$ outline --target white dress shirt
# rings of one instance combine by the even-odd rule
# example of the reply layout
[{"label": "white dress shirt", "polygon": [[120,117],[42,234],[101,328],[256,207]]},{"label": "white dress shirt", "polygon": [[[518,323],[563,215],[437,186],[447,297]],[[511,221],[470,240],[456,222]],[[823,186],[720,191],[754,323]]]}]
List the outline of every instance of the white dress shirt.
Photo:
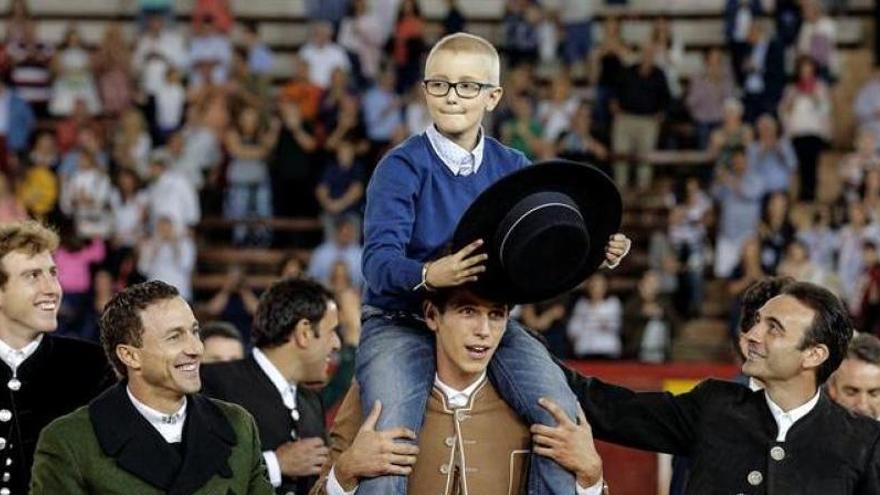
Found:
[{"label": "white dress shirt", "polygon": [[15,349],[2,340],[0,340],[0,358],[10,369],[14,377],[18,367],[36,351],[43,338],[43,334],[39,334],[37,338],[20,349]]},{"label": "white dress shirt", "polygon": [[793,425],[799,420],[808,414],[817,405],[820,395],[820,391],[817,391],[813,398],[804,404],[787,412],[782,410],[782,408],[775,403],[765,391],[765,399],[778,427],[777,442],[784,442],[788,432]]},{"label": "white dress shirt", "polygon": [[[281,396],[284,404],[291,412],[295,419],[298,418],[298,413],[296,401],[296,384],[288,382],[278,368],[258,348],[254,348],[253,353],[254,358],[258,365],[270,380]],[[281,485],[282,481],[282,475],[279,462],[274,451],[269,450],[262,453],[266,464],[270,481],[274,488]]]},{"label": "white dress shirt", "polygon": [[454,175],[459,176],[466,176],[477,172],[483,160],[484,146],[485,140],[483,130],[480,129],[476,147],[471,151],[466,150],[439,132],[433,124],[426,129],[426,135],[432,147],[441,160]]},{"label": "white dress shirt", "polygon": [[[437,388],[445,395],[448,405],[454,409],[466,406],[472,395],[487,377],[485,371],[481,376],[470,385],[462,390],[458,390],[442,382],[437,374],[435,374],[434,385]],[[354,495],[357,490],[357,484],[351,491],[345,491],[342,487],[335,475],[335,465],[328,475],[326,485],[327,495]],[[597,483],[587,488],[583,488],[578,484],[576,484],[576,495],[601,495],[604,482],[601,478]]]},{"label": "white dress shirt", "polygon": [[183,428],[185,423],[187,401],[185,395],[181,407],[174,413],[169,415],[152,408],[141,402],[133,395],[128,387],[125,387],[129,397],[137,411],[151,424],[168,443],[179,443],[182,439]]}]

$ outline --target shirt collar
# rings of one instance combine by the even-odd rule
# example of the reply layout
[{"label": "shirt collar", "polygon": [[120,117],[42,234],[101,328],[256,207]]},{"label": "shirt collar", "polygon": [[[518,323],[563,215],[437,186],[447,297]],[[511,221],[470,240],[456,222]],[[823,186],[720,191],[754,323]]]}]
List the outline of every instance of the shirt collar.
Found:
[{"label": "shirt collar", "polygon": [[161,412],[148,406],[137,399],[132,393],[129,387],[126,387],[127,394],[135,408],[160,434],[168,443],[176,443],[181,441],[186,414],[187,400],[185,396],[181,407],[174,413],[169,415]]},{"label": "shirt collar", "polygon": [[296,409],[296,384],[287,381],[281,372],[268,358],[260,349],[254,347],[253,352],[254,358],[258,365],[268,377],[283,399],[285,406],[292,410]]},{"label": "shirt collar", "polygon": [[450,406],[454,408],[458,408],[466,406],[472,395],[485,379],[486,377],[486,372],[484,371],[479,378],[463,390],[457,390],[441,381],[438,375],[435,373],[434,385],[444,394]]},{"label": "shirt collar", "polygon": [[36,338],[21,349],[15,349],[2,340],[0,340],[0,358],[13,372],[37,350],[43,338],[43,334],[39,334]]},{"label": "shirt collar", "polygon": [[796,422],[808,414],[816,405],[820,397],[819,389],[814,396],[809,401],[802,405],[787,412],[785,411],[773,401],[765,390],[765,398],[769,408],[779,429],[777,439],[777,441],[784,441],[788,431]]},{"label": "shirt collar", "polygon": [[478,136],[477,146],[471,151],[466,150],[439,132],[433,124],[426,129],[426,135],[432,147],[446,167],[455,175],[459,175],[463,166],[467,164],[472,166],[472,174],[477,172],[483,160],[484,145],[485,141],[483,130],[481,126]]}]

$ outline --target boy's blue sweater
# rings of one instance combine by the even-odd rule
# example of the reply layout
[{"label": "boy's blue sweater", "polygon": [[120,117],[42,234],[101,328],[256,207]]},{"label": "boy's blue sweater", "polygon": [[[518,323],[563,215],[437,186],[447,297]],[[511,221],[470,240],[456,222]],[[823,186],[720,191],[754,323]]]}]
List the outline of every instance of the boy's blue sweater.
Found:
[{"label": "boy's blue sweater", "polygon": [[449,242],[462,215],[479,194],[502,177],[529,164],[528,159],[519,151],[506,147],[494,139],[485,136],[483,160],[477,172],[468,176],[455,176],[436,154],[426,135],[423,133],[410,138],[389,152],[379,163],[367,189],[364,229],[365,235],[363,266],[365,285],[364,303],[389,311],[402,310],[420,314],[421,293],[412,290],[421,282],[422,265],[427,261],[437,258]]}]

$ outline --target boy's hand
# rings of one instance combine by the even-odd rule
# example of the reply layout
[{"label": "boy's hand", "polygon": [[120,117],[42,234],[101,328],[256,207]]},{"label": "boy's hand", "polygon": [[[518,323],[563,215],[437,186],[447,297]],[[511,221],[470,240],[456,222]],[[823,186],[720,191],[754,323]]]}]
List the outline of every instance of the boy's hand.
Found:
[{"label": "boy's hand", "polygon": [[612,235],[606,247],[606,258],[602,265],[604,267],[611,269],[616,268],[625,256],[628,254],[631,247],[631,240],[621,233]]},{"label": "boy's hand", "polygon": [[453,287],[478,280],[477,274],[484,272],[486,268],[482,264],[489,256],[485,254],[471,255],[484,244],[482,240],[477,240],[455,253],[436,260],[428,265],[426,280],[429,286],[434,288]]},{"label": "boy's hand", "polygon": [[585,488],[593,486],[601,480],[603,471],[602,460],[597,451],[594,444],[591,428],[587,421],[582,408],[578,405],[578,424],[574,423],[554,401],[543,398],[538,403],[543,407],[555,418],[558,426],[552,427],[540,424],[531,425],[531,430],[535,453],[554,460],[565,469],[575,474],[578,484]]}]

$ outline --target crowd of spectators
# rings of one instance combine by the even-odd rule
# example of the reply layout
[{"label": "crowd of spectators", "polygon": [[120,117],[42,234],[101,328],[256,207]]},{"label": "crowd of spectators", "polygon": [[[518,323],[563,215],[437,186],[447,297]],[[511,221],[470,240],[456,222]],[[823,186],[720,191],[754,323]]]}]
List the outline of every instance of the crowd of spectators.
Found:
[{"label": "crowd of spectators", "polygon": [[[217,244],[272,249],[307,248],[311,258],[287,257],[277,275],[307,274],[328,285],[343,302],[343,325],[358,327],[362,207],[369,176],[384,152],[430,124],[420,85],[424,54],[436,34],[415,0],[307,0],[308,38],[295,53],[278,54],[261,38],[259,24],[238,20],[226,0],[196,0],[187,22],[176,17],[171,0],[141,0],[133,25],[108,20],[101,42],[91,46],[73,22],[57,46],[41,37],[40,23],[25,0],[12,0],[0,60],[0,137],[0,221],[31,216],[56,225],[64,235],[58,258],[65,293],[61,332],[94,340],[96,316],[113,292],[136,280],[157,278],[173,284],[207,316],[231,322],[246,343],[258,293],[248,282],[247,266],[231,266],[220,291],[205,295],[192,288],[199,250],[209,245],[194,229],[204,217],[222,217],[230,223],[229,236]],[[852,151],[838,167],[844,190],[839,198],[818,198],[819,157],[830,145],[834,122],[831,93],[841,73],[834,19],[820,0],[777,1],[771,11],[760,0],[726,0],[723,45],[704,50],[700,73],[687,73],[684,46],[674,18],[656,17],[643,40],[624,36],[629,19],[625,5],[599,17],[600,3],[574,0],[510,0],[500,26],[505,96],[484,131],[536,160],[559,156],[595,163],[612,174],[624,192],[656,193],[668,211],[662,226],[637,245],[650,261],[631,292],[612,291],[614,272],[595,275],[577,292],[548,303],[523,306],[517,316],[544,336],[561,357],[668,360],[672,339],[685,320],[701,316],[708,279],[724,279],[732,301],[752,282],[766,275],[783,274],[829,286],[843,296],[863,330],[880,331],[880,154],[880,71],[862,88],[852,105],[859,124]],[[657,149],[702,150],[710,163],[675,183],[656,177],[647,155]],[[320,219],[322,243],[251,220],[277,217]],[[441,33],[468,28],[457,0],[447,0]],[[289,58],[290,73],[278,72],[280,58]]]}]

